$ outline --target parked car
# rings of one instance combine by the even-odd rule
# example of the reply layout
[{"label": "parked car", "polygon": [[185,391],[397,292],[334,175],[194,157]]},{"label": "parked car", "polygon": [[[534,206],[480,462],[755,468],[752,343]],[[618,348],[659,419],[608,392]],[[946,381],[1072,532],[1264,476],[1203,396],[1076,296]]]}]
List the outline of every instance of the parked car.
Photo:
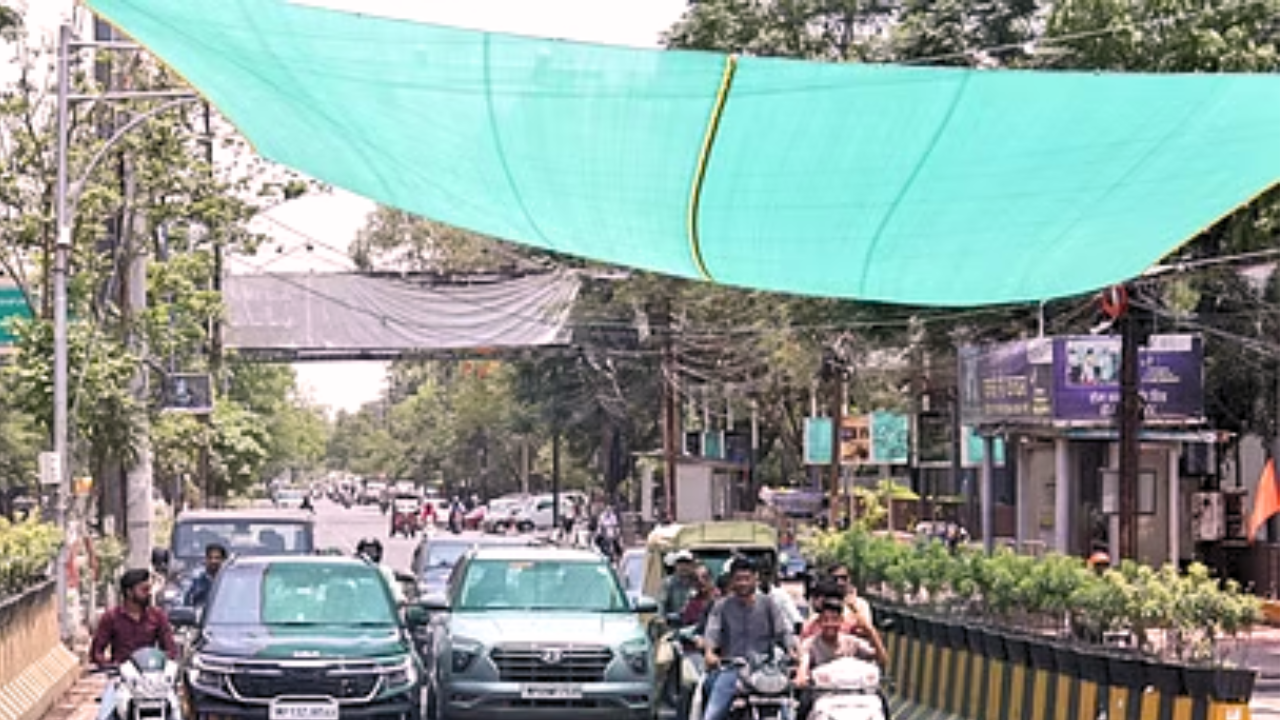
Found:
[{"label": "parked car", "polygon": [[233,559],[219,574],[208,605],[199,620],[192,609],[182,608],[171,616],[176,627],[199,626],[187,660],[184,687],[194,717],[318,720],[358,717],[422,720],[425,668],[410,633],[427,621],[420,607],[410,606],[403,621],[384,577],[376,566],[354,558],[332,557]]},{"label": "parked car", "polygon": [[231,556],[284,555],[309,555],[315,552],[315,521],[311,515],[304,512],[269,509],[251,510],[207,510],[183,512],[175,520],[168,549],[161,549],[153,555],[154,569],[165,577],[165,585],[159,592],[160,604],[167,609],[181,605],[196,573],[203,568],[206,547],[214,542],[223,545]]},{"label": "parked car", "polygon": [[528,499],[523,496],[506,496],[491,500],[487,505],[486,513],[481,524],[482,531],[492,533],[503,533],[513,526],[513,519]]},{"label": "parked car", "polygon": [[[551,528],[553,524],[555,502],[552,494],[546,494],[533,497],[526,501],[511,520],[519,531],[526,532]],[[562,520],[571,515],[577,503],[585,506],[586,498],[580,493],[571,491],[560,494],[560,509],[559,516]]]},{"label": "parked car", "polygon": [[432,686],[428,696],[428,716],[439,720],[577,718],[620,720],[652,720],[656,711],[653,689],[652,646],[636,613],[656,611],[656,603],[646,598],[629,602],[609,561],[592,551],[542,547],[490,547],[471,551],[460,561],[447,595],[424,598],[423,606],[432,614],[426,657]]}]

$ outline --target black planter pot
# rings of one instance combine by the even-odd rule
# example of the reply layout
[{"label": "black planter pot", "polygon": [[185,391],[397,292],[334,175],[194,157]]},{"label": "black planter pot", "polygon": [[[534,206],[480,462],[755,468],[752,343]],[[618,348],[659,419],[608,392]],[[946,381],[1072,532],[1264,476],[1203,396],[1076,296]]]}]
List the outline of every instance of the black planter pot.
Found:
[{"label": "black planter pot", "polygon": [[1032,639],[1027,644],[1031,666],[1037,670],[1052,671],[1057,671],[1057,645],[1046,639]]},{"label": "black planter pot", "polygon": [[901,627],[901,631],[905,637],[914,639],[918,638],[917,621],[916,616],[908,611],[904,610],[899,612],[898,621]]},{"label": "black planter pot", "polygon": [[1108,659],[1109,684],[1113,686],[1141,690],[1147,686],[1147,672],[1149,663],[1137,656],[1119,655],[1111,655]]},{"label": "black planter pot", "polygon": [[1242,668],[1198,667],[1182,667],[1182,676],[1188,695],[1194,698],[1202,698],[1228,702],[1248,702],[1252,695],[1256,678],[1256,671]]},{"label": "black planter pot", "polygon": [[873,610],[873,617],[878,627],[882,630],[887,630],[893,632],[902,632],[901,625],[901,614],[898,607],[880,604],[879,606],[872,606]]},{"label": "black planter pot", "polygon": [[1007,650],[1004,633],[989,628],[984,635],[984,647],[983,652],[990,660],[1004,661],[1008,659]]},{"label": "black planter pot", "polygon": [[946,625],[936,618],[925,616],[924,639],[931,644],[941,647],[946,643],[947,632]]},{"label": "black planter pot", "polygon": [[1066,645],[1057,645],[1053,647],[1055,669],[1058,673],[1073,678],[1077,678],[1081,677],[1080,659],[1080,653],[1076,648]]},{"label": "black planter pot", "polygon": [[1186,694],[1182,667],[1153,661],[1149,661],[1146,670],[1146,682],[1166,697],[1174,697]]},{"label": "black planter pot", "polygon": [[976,655],[983,655],[985,652],[985,639],[986,629],[980,626],[974,625],[967,625],[965,629],[966,643],[968,651]]},{"label": "black planter pot", "polygon": [[958,622],[954,622],[946,624],[947,646],[953,650],[963,650],[967,648],[967,630],[966,626]]},{"label": "black planter pot", "polygon": [[1011,633],[1004,635],[1005,652],[1009,662],[1015,665],[1026,665],[1030,663],[1029,654],[1029,649],[1030,641],[1026,636]]},{"label": "black planter pot", "polygon": [[1108,656],[1104,653],[1080,650],[1077,654],[1079,673],[1081,679],[1101,685],[1109,684],[1109,669]]}]

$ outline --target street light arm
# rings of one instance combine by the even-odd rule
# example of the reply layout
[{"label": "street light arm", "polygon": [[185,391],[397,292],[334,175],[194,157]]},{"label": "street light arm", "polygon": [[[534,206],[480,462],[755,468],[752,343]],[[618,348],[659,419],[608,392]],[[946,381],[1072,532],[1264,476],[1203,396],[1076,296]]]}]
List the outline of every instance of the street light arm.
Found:
[{"label": "street light arm", "polygon": [[174,108],[201,99],[198,95],[192,94],[188,96],[169,101],[133,118],[115,131],[90,159],[87,165],[79,178],[71,184],[69,191],[70,195],[68,199],[72,207],[68,213],[68,217],[75,217],[75,207],[78,203],[81,191],[93,171],[113,146],[129,133],[138,127],[164,112]]}]

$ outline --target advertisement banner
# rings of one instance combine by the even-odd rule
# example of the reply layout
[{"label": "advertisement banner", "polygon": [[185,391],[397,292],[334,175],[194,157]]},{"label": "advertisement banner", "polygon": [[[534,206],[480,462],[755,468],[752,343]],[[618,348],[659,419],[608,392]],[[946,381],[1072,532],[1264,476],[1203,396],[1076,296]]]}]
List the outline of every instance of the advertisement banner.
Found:
[{"label": "advertisement banner", "polygon": [[870,464],[879,465],[897,465],[908,464],[910,457],[910,421],[906,415],[888,412],[875,412],[870,415],[871,437],[871,455]]},{"label": "advertisement banner", "polygon": [[871,439],[870,420],[869,416],[846,416],[842,418],[841,430],[840,459],[841,465],[860,465],[868,462],[871,455]]},{"label": "advertisement banner", "polygon": [[[1116,415],[1120,402],[1121,339],[1112,337],[1065,337],[1055,339],[1054,417],[1066,421],[1111,421]],[[1198,335],[1158,335],[1151,337],[1147,347],[1139,350],[1139,393],[1143,397],[1144,420],[1201,420],[1204,415],[1203,379],[1203,342]]]},{"label": "advertisement banner", "polygon": [[24,296],[19,288],[12,285],[5,284],[0,286],[0,346],[12,345],[16,341],[8,322],[9,318],[31,318],[31,313]]},{"label": "advertisement banner", "polygon": [[967,423],[1022,421],[1046,421],[1052,418],[1053,345],[1047,338],[988,346],[966,346],[960,350],[960,386],[962,419]]},{"label": "advertisement banner", "polygon": [[828,417],[809,417],[804,419],[804,463],[810,465],[827,465],[831,464],[833,438],[832,419]]}]

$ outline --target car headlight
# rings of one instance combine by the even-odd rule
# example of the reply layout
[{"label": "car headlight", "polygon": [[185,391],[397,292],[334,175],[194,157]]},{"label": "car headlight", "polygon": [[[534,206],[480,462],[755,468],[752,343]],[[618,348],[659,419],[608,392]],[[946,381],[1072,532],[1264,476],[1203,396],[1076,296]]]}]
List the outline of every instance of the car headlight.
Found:
[{"label": "car headlight", "polygon": [[451,668],[453,673],[463,673],[467,671],[483,651],[483,646],[479,643],[466,640],[455,639],[452,643],[450,648],[451,658]]},{"label": "car headlight", "polygon": [[383,667],[386,689],[395,690],[416,684],[418,677],[417,669],[409,657],[405,657],[401,662]]},{"label": "car headlight", "polygon": [[623,643],[620,648],[620,653],[629,667],[637,674],[644,674],[648,672],[649,668],[650,644],[644,638],[638,638]]},{"label": "car headlight", "polygon": [[231,667],[213,662],[200,656],[195,656],[188,671],[188,676],[192,685],[202,689],[220,691],[224,689],[227,676],[233,671]]}]

